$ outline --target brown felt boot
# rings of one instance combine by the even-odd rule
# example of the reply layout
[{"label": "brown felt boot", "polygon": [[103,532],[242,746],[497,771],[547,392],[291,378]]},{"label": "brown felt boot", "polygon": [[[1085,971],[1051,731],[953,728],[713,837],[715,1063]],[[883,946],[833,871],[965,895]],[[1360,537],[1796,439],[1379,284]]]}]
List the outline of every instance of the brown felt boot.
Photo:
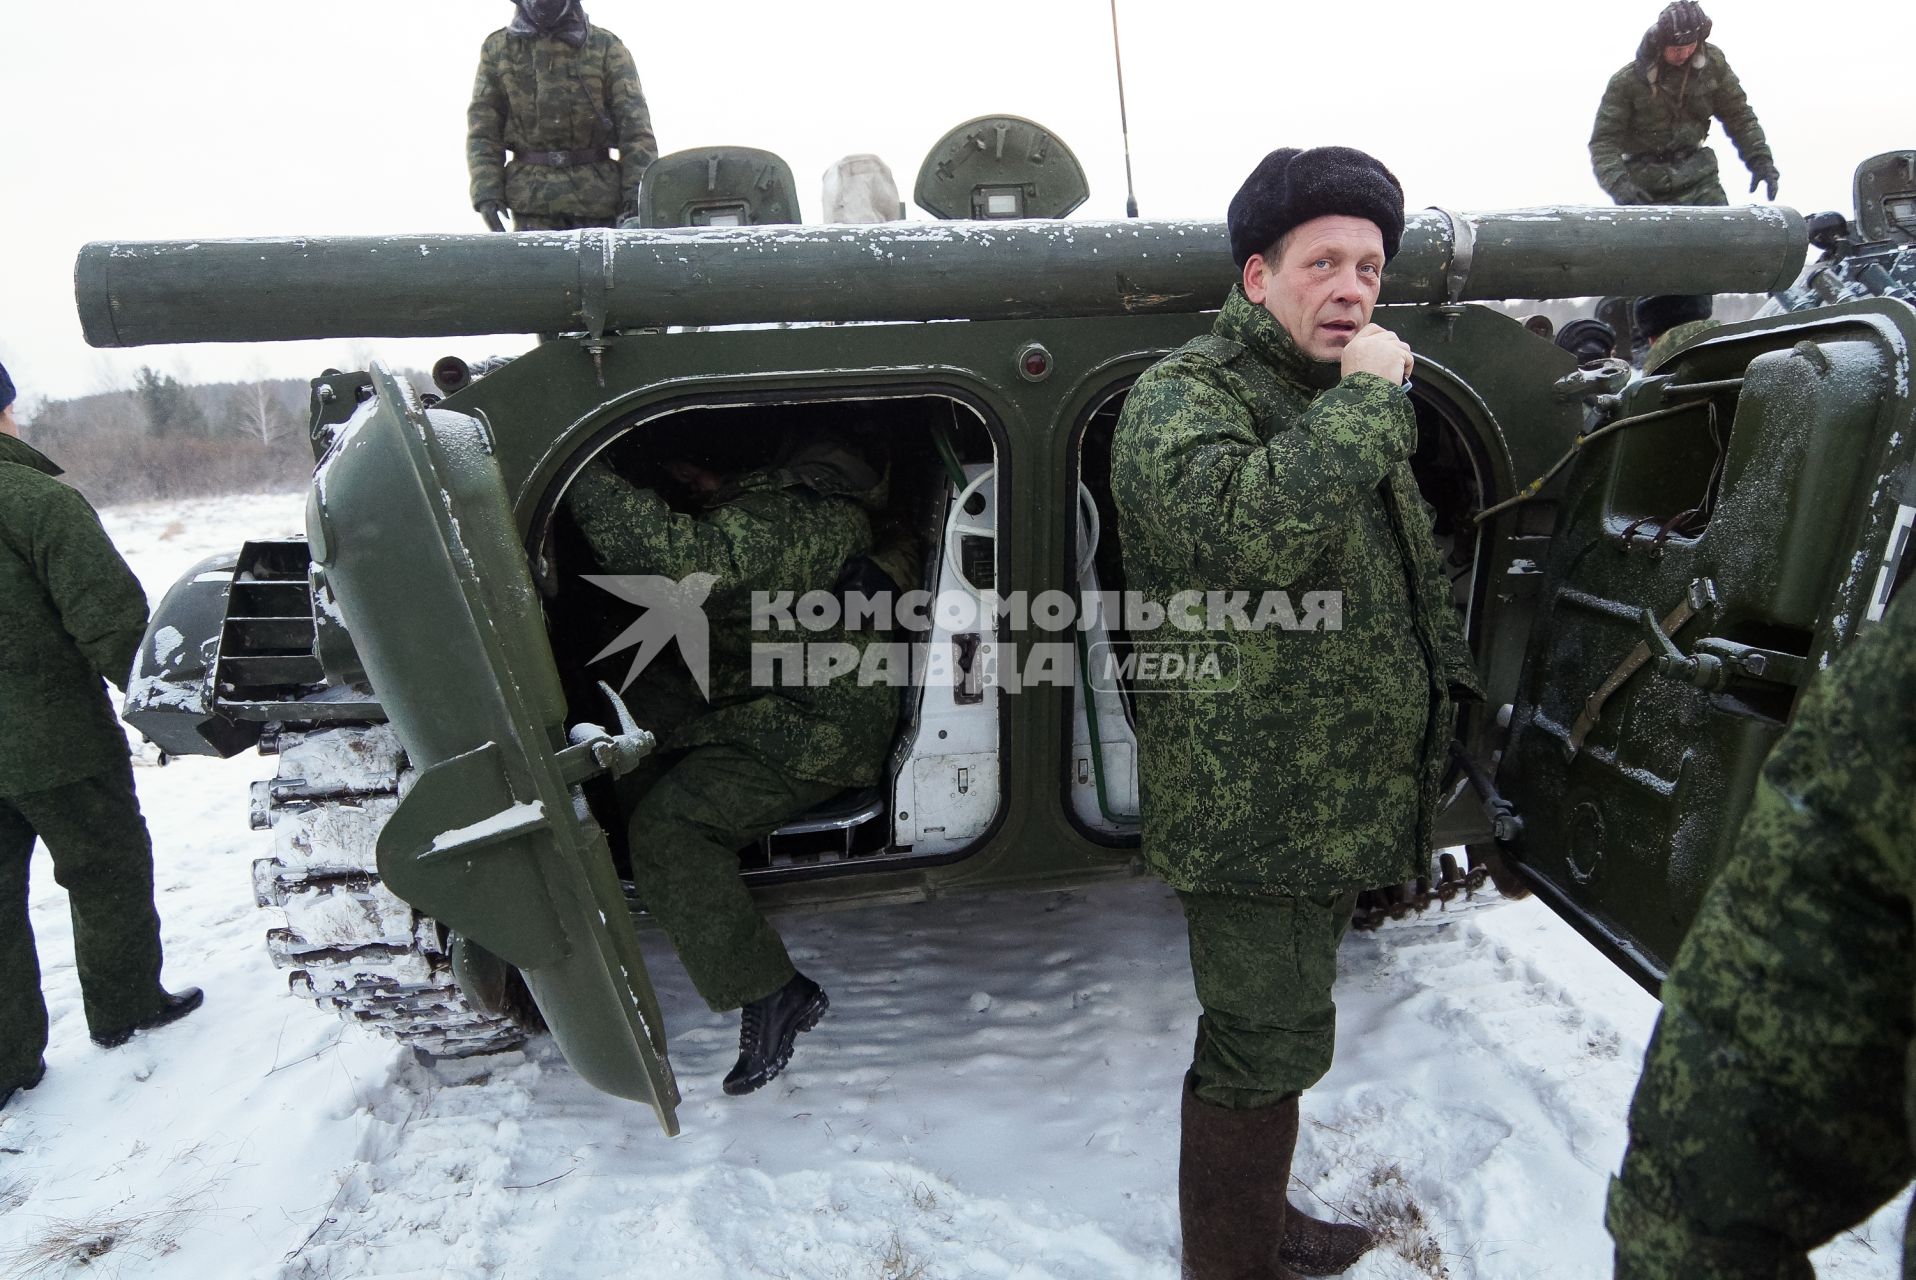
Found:
[{"label": "brown felt boot", "polygon": [[[1300,1275],[1312,1277],[1341,1274],[1374,1245],[1374,1237],[1368,1229],[1353,1223],[1332,1223],[1315,1218],[1292,1205],[1287,1206],[1279,1256],[1283,1263]],[[1276,1135],[1288,1151],[1294,1151],[1299,1121],[1299,1099],[1293,1098],[1272,1110],[1287,1113],[1288,1117],[1283,1123],[1288,1133]]]},{"label": "brown felt boot", "polygon": [[1182,1105],[1179,1180],[1183,1280],[1297,1280],[1298,1273],[1278,1259],[1287,1211],[1286,1189],[1297,1123],[1295,1105],[1242,1111],[1212,1106],[1197,1099],[1187,1073]]}]

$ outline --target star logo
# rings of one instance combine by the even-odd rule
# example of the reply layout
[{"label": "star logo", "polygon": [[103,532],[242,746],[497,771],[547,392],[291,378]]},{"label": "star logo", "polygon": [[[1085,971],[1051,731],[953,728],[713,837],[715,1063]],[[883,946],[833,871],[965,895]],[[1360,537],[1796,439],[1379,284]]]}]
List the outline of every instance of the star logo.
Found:
[{"label": "star logo", "polygon": [[589,661],[595,662],[627,648],[637,649],[620,691],[624,691],[671,640],[676,639],[682,657],[702,696],[709,702],[709,622],[702,607],[718,577],[710,573],[694,572],[679,580],[653,575],[582,575],[587,582],[647,611]]}]

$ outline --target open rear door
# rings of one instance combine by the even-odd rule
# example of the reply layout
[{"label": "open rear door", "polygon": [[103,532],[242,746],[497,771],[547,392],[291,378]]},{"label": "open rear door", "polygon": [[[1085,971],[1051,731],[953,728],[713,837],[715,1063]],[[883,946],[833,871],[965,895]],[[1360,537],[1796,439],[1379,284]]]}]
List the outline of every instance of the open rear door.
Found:
[{"label": "open rear door", "polygon": [[1916,496],[1912,467],[1911,348],[1916,345],[1916,312],[1896,301],[1870,301],[1730,326],[1691,343],[1628,388],[1610,433],[1586,446],[1567,482],[1497,785],[1523,822],[1513,852],[1522,871],[1547,900],[1644,983],[1657,986],[1737,834],[1760,767],[1791,717],[1804,683],[1879,617],[1916,558],[1906,553]]},{"label": "open rear door", "polygon": [[668,1066],[663,1026],[604,835],[590,817],[576,784],[639,745],[607,736],[569,747],[565,703],[533,581],[487,430],[471,416],[422,408],[410,385],[375,367],[371,390],[323,462],[307,513],[317,600],[324,609],[334,600],[359,659],[406,750],[414,773],[379,840],[378,869],[391,889],[417,908],[520,969],[569,1064],[597,1088],[653,1106],[667,1133],[676,1133],[677,1090]]}]

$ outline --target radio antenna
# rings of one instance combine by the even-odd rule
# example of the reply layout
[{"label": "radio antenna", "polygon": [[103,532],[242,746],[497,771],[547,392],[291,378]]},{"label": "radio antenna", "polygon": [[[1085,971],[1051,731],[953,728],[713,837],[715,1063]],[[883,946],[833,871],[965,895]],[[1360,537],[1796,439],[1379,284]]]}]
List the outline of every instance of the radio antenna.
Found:
[{"label": "radio antenna", "polygon": [[1117,0],[1110,0],[1113,35],[1114,60],[1116,65],[1121,127],[1125,164],[1127,195],[1126,212],[1128,217],[1135,219],[1140,215],[1132,177],[1132,166],[1128,134],[1128,120],[1126,110],[1117,11]]}]

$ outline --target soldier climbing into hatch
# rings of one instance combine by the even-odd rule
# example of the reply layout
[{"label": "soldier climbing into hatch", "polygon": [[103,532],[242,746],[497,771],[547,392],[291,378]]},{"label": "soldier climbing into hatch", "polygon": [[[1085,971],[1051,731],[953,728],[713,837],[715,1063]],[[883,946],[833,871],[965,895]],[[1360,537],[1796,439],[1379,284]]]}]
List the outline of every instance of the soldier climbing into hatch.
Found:
[{"label": "soldier climbing into hatch", "polygon": [[589,22],[578,0],[515,0],[516,12],[508,26],[493,33],[484,41],[468,115],[468,157],[473,205],[493,231],[503,230],[502,213],[510,212],[515,231],[608,227],[636,209],[640,178],[659,153],[633,58],[618,36]]},{"label": "soldier climbing into hatch", "polygon": [[1706,144],[1713,118],[1720,120],[1752,176],[1750,193],[1763,186],[1769,199],[1775,200],[1780,176],[1762,129],[1738,79],[1718,46],[1707,42],[1713,25],[1695,0],[1677,0],[1666,7],[1644,35],[1634,60],[1611,77],[1599,106],[1588,148],[1598,184],[1619,204],[1727,205],[1714,150]]},{"label": "soldier climbing into hatch", "polygon": [[604,574],[673,579],[698,601],[709,629],[707,688],[682,663],[649,663],[627,694],[637,720],[660,740],[646,767],[620,781],[634,884],[647,909],[662,925],[701,996],[715,1012],[742,1008],[739,1059],[722,1083],[726,1094],[747,1094],[772,1080],[789,1061],[797,1035],[815,1025],[829,1004],[821,986],[796,970],[779,936],[758,911],[738,874],[737,851],[842,791],[879,782],[898,719],[898,690],[886,684],[860,685],[856,669],[833,680],[771,686],[754,682],[753,643],[802,638],[812,653],[822,644],[862,648],[888,635],[833,628],[786,635],[753,632],[753,594],[830,592],[856,570],[872,573],[873,516],[888,499],[888,475],[848,441],[828,438],[810,440],[757,470],[727,465],[738,451],[719,442],[667,464],[673,503],[656,487],[635,486],[598,459],[581,471],[565,502]]}]

